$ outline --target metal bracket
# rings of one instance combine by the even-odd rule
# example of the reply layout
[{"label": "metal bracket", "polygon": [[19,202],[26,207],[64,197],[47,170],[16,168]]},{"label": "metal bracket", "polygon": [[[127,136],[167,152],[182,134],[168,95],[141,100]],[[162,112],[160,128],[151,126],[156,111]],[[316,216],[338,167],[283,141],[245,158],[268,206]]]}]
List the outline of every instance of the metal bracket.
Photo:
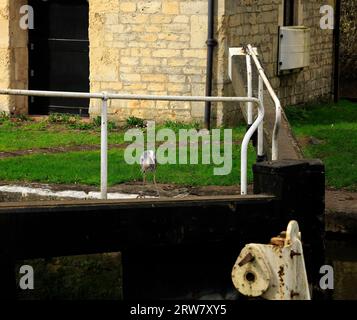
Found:
[{"label": "metal bracket", "polygon": [[[233,65],[232,60],[234,56],[243,56],[247,55],[247,52],[245,48],[243,47],[231,47],[233,48],[229,48],[228,68],[228,74],[231,81],[232,81],[232,67]],[[256,47],[253,48],[255,54],[258,55],[258,51]]]}]

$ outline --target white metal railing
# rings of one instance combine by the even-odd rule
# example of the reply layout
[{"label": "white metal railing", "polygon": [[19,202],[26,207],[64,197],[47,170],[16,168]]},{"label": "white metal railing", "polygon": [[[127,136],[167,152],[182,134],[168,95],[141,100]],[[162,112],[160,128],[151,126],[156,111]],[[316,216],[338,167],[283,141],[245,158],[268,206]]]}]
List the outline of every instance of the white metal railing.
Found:
[{"label": "white metal railing", "polygon": [[28,90],[6,89],[0,89],[0,95],[34,96],[45,97],[74,98],[100,99],[102,101],[101,116],[101,199],[107,199],[108,149],[108,131],[107,127],[108,115],[108,100],[141,100],[164,101],[177,101],[200,102],[204,102],[208,101],[213,102],[241,102],[255,104],[258,108],[258,115],[245,135],[241,148],[241,195],[247,195],[247,155],[249,142],[256,130],[260,127],[263,122],[264,114],[264,108],[261,100],[253,97],[217,97],[195,96],[167,96],[145,95],[123,94],[117,94],[105,92],[97,93],[64,92],[54,91],[42,91]]},{"label": "white metal railing", "polygon": [[[281,123],[281,114],[282,114],[280,101],[271,85],[257,56],[256,51],[251,45],[248,45],[246,49],[247,52],[252,58],[259,74],[259,84],[258,95],[261,102],[263,105],[264,91],[264,84],[275,105],[275,120],[272,138],[272,161],[278,160],[279,154],[278,136]],[[262,144],[263,138],[263,122],[258,131],[258,155],[259,153],[259,140],[260,140]],[[252,82],[252,76],[248,82]],[[259,135],[261,136],[259,139]]]},{"label": "white metal railing", "polygon": [[[271,85],[257,56],[257,49],[252,47],[250,44],[245,47],[235,48],[229,48],[228,74],[232,81],[232,71],[233,65],[232,60],[234,56],[246,56],[247,82],[247,97],[253,97],[253,84],[252,63],[252,59],[257,69],[259,75],[258,80],[258,98],[263,106],[264,104],[264,86],[265,86],[275,105],[275,120],[272,138],[272,161],[278,160],[279,154],[278,136],[281,123],[281,105],[279,99]],[[264,121],[262,121],[259,126],[258,131],[258,139],[257,152],[258,156],[264,156]],[[253,106],[249,101],[247,104],[247,122],[249,127],[253,122]],[[258,115],[259,117],[259,110]]]}]

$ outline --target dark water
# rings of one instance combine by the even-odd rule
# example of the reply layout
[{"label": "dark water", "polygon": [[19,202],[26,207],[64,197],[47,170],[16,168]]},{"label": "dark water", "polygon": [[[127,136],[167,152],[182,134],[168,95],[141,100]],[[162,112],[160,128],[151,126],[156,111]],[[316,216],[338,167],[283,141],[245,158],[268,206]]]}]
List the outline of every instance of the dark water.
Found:
[{"label": "dark water", "polygon": [[[99,254],[64,257],[57,257],[49,259],[41,259],[22,261],[18,261],[17,270],[23,265],[29,265],[33,267],[34,271],[34,290],[22,290],[18,287],[17,294],[18,300],[122,300],[122,282],[121,257],[120,253],[107,253],[105,254]],[[19,273],[18,278],[18,282],[21,275]]]},{"label": "dark water", "polygon": [[334,270],[334,290],[332,290],[332,300],[357,300],[357,239],[351,240],[327,240],[326,247],[327,263],[333,266]]},{"label": "dark water", "polygon": [[[20,289],[18,299],[29,300],[70,299],[78,300],[93,299],[107,299],[120,300],[122,295],[121,290],[121,259],[120,254],[113,254],[104,254],[84,256],[55,258],[47,260],[42,259],[25,262],[34,266],[36,279],[36,290],[29,292],[22,292]],[[328,295],[332,300],[357,300],[357,239],[353,241],[339,240],[327,240],[326,245],[326,263],[333,266],[334,270],[334,290],[331,290]]]}]

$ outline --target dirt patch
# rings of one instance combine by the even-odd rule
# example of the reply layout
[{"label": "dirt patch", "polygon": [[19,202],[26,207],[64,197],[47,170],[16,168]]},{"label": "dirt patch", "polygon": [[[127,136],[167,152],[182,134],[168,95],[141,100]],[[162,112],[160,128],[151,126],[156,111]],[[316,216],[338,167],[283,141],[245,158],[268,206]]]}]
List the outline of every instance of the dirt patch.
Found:
[{"label": "dirt patch", "polygon": [[338,212],[357,212],[357,193],[345,190],[339,190],[330,189],[326,190],[326,207],[330,209],[331,210]]},{"label": "dirt patch", "polygon": [[[5,152],[0,152],[0,159],[3,158],[17,157],[36,154],[51,154],[71,152],[90,151],[95,151],[100,150],[100,146],[98,145],[81,145],[79,146],[54,147],[48,148],[37,148],[26,150],[21,150]],[[109,144],[109,149],[113,149],[117,148],[120,149],[127,147],[127,144],[111,144],[110,146]]]},{"label": "dirt patch", "polygon": [[330,189],[326,191],[326,230],[332,232],[336,233],[349,234],[357,234],[357,193],[344,190],[334,190]]},{"label": "dirt patch", "polygon": [[[71,152],[92,151],[97,151],[101,149],[101,145],[78,145],[74,146],[65,146],[57,147],[41,148],[37,148],[22,150],[0,152],[0,159],[15,157],[19,157],[28,155],[39,154],[54,154]],[[124,143],[120,144],[110,144],[107,149],[123,149],[129,146],[129,143]],[[176,148],[188,147],[186,144],[181,144],[177,143]],[[242,141],[234,141],[232,145],[240,145]],[[160,145],[158,142],[156,146],[157,149]]]},{"label": "dirt patch", "polygon": [[[161,199],[162,198],[180,198],[190,196],[203,196],[226,195],[240,195],[240,186],[192,186],[186,185],[186,186],[171,184],[157,184]],[[50,184],[15,182],[1,182],[0,186],[5,186],[14,185],[31,188],[38,188],[50,190],[55,192],[64,191],[83,191],[87,193],[99,191],[99,187],[84,185],[75,185],[71,184],[65,185]],[[125,183],[108,188],[108,193],[140,194],[146,196],[157,196],[157,191],[155,187],[151,182],[144,185],[139,181],[135,181],[133,182]],[[19,193],[2,193],[0,196],[0,202],[30,201],[37,200],[53,200],[43,196],[29,195],[25,197]],[[249,193],[252,193],[252,186],[248,186]],[[63,198],[64,199],[55,198],[58,200],[68,200]]]},{"label": "dirt patch", "polygon": [[312,136],[302,136],[297,138],[300,148],[304,148],[308,146],[315,145],[325,144],[326,142],[323,140],[318,139]]}]

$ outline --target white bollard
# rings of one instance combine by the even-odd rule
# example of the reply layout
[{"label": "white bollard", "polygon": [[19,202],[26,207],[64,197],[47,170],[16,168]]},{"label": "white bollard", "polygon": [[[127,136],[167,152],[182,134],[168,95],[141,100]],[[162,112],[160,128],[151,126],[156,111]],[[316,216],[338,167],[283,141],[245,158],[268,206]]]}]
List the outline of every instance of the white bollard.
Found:
[{"label": "white bollard", "polygon": [[107,182],[108,162],[108,131],[107,127],[108,127],[107,105],[107,101],[108,101],[106,93],[103,93],[102,105],[101,114],[101,199],[103,200],[107,200]]}]

